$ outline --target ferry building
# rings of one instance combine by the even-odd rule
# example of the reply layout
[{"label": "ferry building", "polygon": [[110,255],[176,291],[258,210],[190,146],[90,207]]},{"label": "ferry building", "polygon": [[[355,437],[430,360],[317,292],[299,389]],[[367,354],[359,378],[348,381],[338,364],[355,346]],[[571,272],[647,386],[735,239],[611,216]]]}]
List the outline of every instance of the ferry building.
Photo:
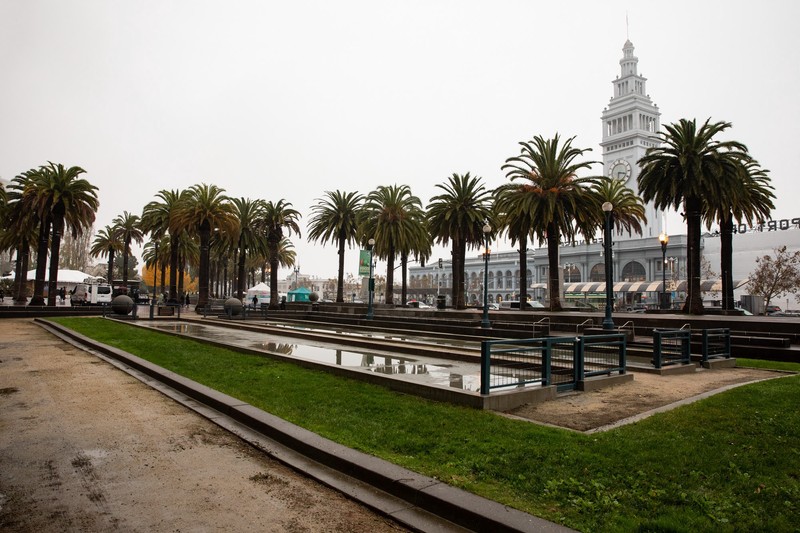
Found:
[{"label": "ferry building", "polygon": [[[686,246],[685,225],[680,226],[678,233],[669,235],[665,253],[658,236],[665,231],[664,214],[651,203],[645,206],[647,222],[641,235],[614,232],[612,257],[616,305],[623,309],[646,305],[658,305],[664,278],[671,302],[676,305],[685,298]],[[631,190],[638,191],[637,179],[641,170],[637,163],[649,148],[657,145],[661,113],[646,91],[647,79],[639,73],[633,44],[629,40],[624,43],[619,75],[612,81],[613,95],[602,113],[602,139],[600,143],[605,175],[624,181]],[[604,304],[604,248],[601,240],[562,246],[559,253],[565,305],[579,307]],[[755,257],[773,255],[776,247],[785,244],[791,249],[800,249],[800,216],[769,222],[758,228],[739,227],[734,239],[734,284],[737,295],[745,293],[748,275],[755,269]],[[416,266],[409,269],[408,298],[433,303],[441,293],[451,305],[452,265],[449,256],[423,267]],[[490,252],[487,285],[490,303],[519,299],[519,250]],[[721,284],[719,280],[720,246],[717,233],[707,233],[702,237],[703,271],[702,288],[707,305],[720,298]],[[547,248],[527,251],[528,294],[531,300],[545,301],[548,271]],[[467,305],[483,305],[484,250],[468,252],[465,265]],[[798,306],[793,297],[789,303]]]}]

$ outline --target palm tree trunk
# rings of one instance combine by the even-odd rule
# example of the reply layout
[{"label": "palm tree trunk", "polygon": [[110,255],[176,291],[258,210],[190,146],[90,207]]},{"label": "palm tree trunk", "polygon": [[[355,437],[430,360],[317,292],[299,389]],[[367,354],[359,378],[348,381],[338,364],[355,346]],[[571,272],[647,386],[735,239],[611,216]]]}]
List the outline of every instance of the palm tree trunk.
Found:
[{"label": "palm tree trunk", "polygon": [[270,300],[269,309],[274,310],[279,308],[278,283],[278,251],[279,239],[276,239],[273,235],[268,238],[270,273]]},{"label": "palm tree trunk", "polygon": [[406,252],[402,252],[401,255],[401,305],[405,305],[407,301],[407,269],[408,255]]},{"label": "palm tree trunk", "polygon": [[692,314],[703,314],[702,296],[700,290],[701,262],[700,246],[701,234],[701,209],[700,200],[696,198],[686,198],[685,203],[687,218],[687,257],[688,293],[686,302],[683,311]]},{"label": "palm tree trunk", "polygon": [[47,268],[47,260],[48,244],[51,222],[50,216],[48,215],[41,221],[39,233],[39,241],[37,251],[37,266],[32,299],[28,305],[36,305],[40,306],[45,304],[43,296],[46,270]]},{"label": "palm tree trunk", "polygon": [[733,222],[732,217],[729,213],[725,220],[721,221],[720,230],[721,275],[722,287],[722,310],[733,310],[735,306],[734,301],[734,295],[732,271],[733,255]]},{"label": "palm tree trunk", "polygon": [[246,271],[245,267],[246,257],[246,248],[241,244],[241,250],[239,254],[238,262],[237,285],[237,297],[243,300],[245,296],[245,277]]},{"label": "palm tree trunk", "polygon": [[338,251],[339,257],[337,285],[337,289],[336,302],[341,304],[344,300],[343,296],[344,292],[344,278],[345,256],[345,239],[340,236],[339,241],[339,247]]},{"label": "palm tree trunk", "polygon": [[169,303],[177,303],[178,292],[177,287],[178,264],[179,260],[178,256],[179,254],[179,238],[176,236],[170,236],[170,264],[169,287],[169,295],[168,299]]},{"label": "palm tree trunk", "polygon": [[[462,310],[466,308],[466,301],[465,297],[466,287],[465,273],[464,270],[466,251],[466,241],[460,238],[457,246],[454,245],[454,251],[457,255],[454,259],[454,275],[458,274],[457,291],[455,299],[454,297],[455,309]],[[455,263],[457,263],[459,267],[455,268]]]},{"label": "palm tree trunk", "polygon": [[[178,293],[183,295],[184,289],[184,282],[185,260],[183,256],[179,254],[178,265]],[[180,302],[181,304],[185,302],[185,297],[184,300]]]},{"label": "palm tree trunk", "polygon": [[528,283],[527,274],[527,235],[522,235],[519,240],[519,263],[520,267],[519,284],[519,293],[520,309],[526,309],[525,303],[528,299],[527,292]]},{"label": "palm tree trunk", "polygon": [[63,215],[58,212],[53,221],[53,228],[51,242],[50,264],[48,290],[48,306],[56,306],[58,272],[61,236],[63,230],[64,222]]},{"label": "palm tree trunk", "polygon": [[386,291],[385,289],[385,303],[391,305],[393,304],[393,290],[394,272],[395,250],[393,246],[391,246],[388,253],[387,262]]},{"label": "palm tree trunk", "polygon": [[127,289],[128,281],[128,271],[130,248],[130,240],[126,239],[124,244],[123,267],[123,274],[122,278],[123,284]]},{"label": "palm tree trunk", "polygon": [[561,289],[559,271],[559,249],[560,233],[556,225],[550,222],[546,230],[546,234],[548,250],[548,290],[550,301],[550,311],[561,311],[562,309],[560,294]]},{"label": "palm tree trunk", "polygon": [[30,256],[30,244],[27,238],[22,238],[22,245],[17,249],[16,271],[15,286],[14,301],[17,303],[23,303],[27,302],[27,273]]},{"label": "palm tree trunk", "polygon": [[[108,278],[107,280],[110,284],[113,279],[114,257],[115,253],[113,248],[110,247],[108,251],[109,258],[108,263]],[[155,291],[155,286],[154,289]]]},{"label": "palm tree trunk", "polygon": [[196,309],[202,310],[207,306],[209,297],[210,263],[209,258],[210,230],[211,232],[210,224],[205,220],[199,227],[200,243],[199,287],[198,301]]}]

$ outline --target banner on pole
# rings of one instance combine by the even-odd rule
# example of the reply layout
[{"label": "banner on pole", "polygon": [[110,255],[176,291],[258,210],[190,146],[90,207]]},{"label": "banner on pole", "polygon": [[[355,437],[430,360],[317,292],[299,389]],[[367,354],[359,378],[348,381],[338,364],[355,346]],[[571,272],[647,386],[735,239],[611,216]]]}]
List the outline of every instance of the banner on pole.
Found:
[{"label": "banner on pole", "polygon": [[359,266],[358,275],[361,276],[369,276],[370,272],[370,266],[371,254],[370,250],[360,250]]}]

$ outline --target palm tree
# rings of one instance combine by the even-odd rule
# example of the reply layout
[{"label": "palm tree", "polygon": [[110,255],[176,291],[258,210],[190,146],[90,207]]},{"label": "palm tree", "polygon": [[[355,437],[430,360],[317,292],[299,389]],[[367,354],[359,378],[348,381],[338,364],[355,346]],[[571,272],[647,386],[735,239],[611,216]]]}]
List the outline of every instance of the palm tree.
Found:
[{"label": "palm tree", "polygon": [[485,189],[479,177],[473,177],[468,173],[461,175],[454,173],[446,183],[435,185],[444,192],[432,197],[428,206],[428,227],[432,238],[442,245],[448,245],[452,240],[452,301],[456,309],[466,308],[464,269],[467,247],[479,247],[485,238],[482,227],[489,221],[494,228],[491,206],[491,192]]},{"label": "palm tree", "polygon": [[662,145],[648,148],[645,156],[638,161],[642,169],[637,179],[640,194],[645,202],[653,202],[657,209],[678,208],[683,205],[687,226],[687,259],[688,291],[684,311],[693,314],[703,314],[702,296],[700,289],[701,265],[700,241],[701,237],[701,219],[704,202],[717,205],[727,192],[735,188],[735,181],[741,172],[741,162],[747,159],[747,148],[737,141],[718,141],[713,138],[732,126],[729,122],[710,123],[708,118],[699,129],[695,120],[680,119],[680,121],[666,126],[667,131],[658,133]]},{"label": "palm tree", "polygon": [[247,258],[247,249],[256,254],[265,252],[267,247],[265,236],[262,226],[264,205],[264,201],[240,198],[232,200],[239,227],[239,232],[236,244],[238,250],[237,285],[236,296],[240,299],[244,298],[246,286],[245,270]]},{"label": "palm tree", "polygon": [[176,228],[184,228],[198,234],[200,238],[199,270],[198,275],[199,290],[197,308],[202,309],[207,305],[209,294],[210,266],[209,262],[211,233],[215,230],[233,234],[238,233],[238,223],[232,206],[227,196],[224,195],[224,190],[214,185],[208,185],[203,183],[189,188],[181,199],[175,211],[175,217],[174,224]]},{"label": "palm tree", "polygon": [[121,252],[123,248],[112,226],[106,226],[97,233],[90,249],[90,255],[94,257],[108,256],[108,278],[109,284],[113,279],[114,257],[116,252]]},{"label": "palm tree", "polygon": [[524,303],[528,301],[527,290],[529,283],[527,272],[527,259],[528,243],[533,234],[534,221],[529,217],[524,207],[524,185],[513,183],[509,183],[500,186],[495,191],[495,201],[494,206],[496,213],[497,230],[506,232],[511,240],[512,246],[518,244],[518,250],[520,271],[519,290],[519,301]]},{"label": "palm tree", "polygon": [[371,237],[375,241],[373,252],[378,258],[387,260],[387,270],[385,300],[386,304],[393,304],[394,266],[395,257],[404,250],[409,250],[418,240],[418,235],[423,227],[424,213],[420,199],[413,195],[408,185],[380,186],[366,197],[363,207],[359,214],[359,238],[365,245]]},{"label": "palm tree", "polygon": [[131,253],[130,245],[133,241],[140,245],[143,241],[143,233],[139,226],[141,220],[139,216],[128,212],[124,211],[122,215],[116,217],[112,222],[115,236],[122,241],[123,245],[122,249],[123,257],[123,284],[127,289],[128,275],[128,260]]},{"label": "palm tree", "polygon": [[[77,237],[88,227],[92,227],[99,204],[97,197],[97,187],[80,177],[86,170],[76,166],[65,168],[62,164],[49,163],[40,167],[33,177],[33,185],[35,189],[34,208],[43,220],[49,220],[52,224],[52,230],[50,250],[50,268],[48,294],[48,305],[55,306],[56,300],[59,256],[61,239],[65,226]],[[50,224],[40,226],[47,232]],[[46,254],[37,259],[44,263]],[[40,244],[47,238],[40,235]]]},{"label": "palm tree", "polygon": [[740,170],[730,188],[722,191],[716,203],[711,203],[711,198],[704,198],[704,218],[708,229],[716,222],[720,229],[720,262],[722,282],[722,309],[733,310],[735,306],[732,270],[733,266],[733,220],[741,224],[744,220],[750,227],[769,218],[774,205],[772,201],[775,197],[767,175],[769,171],[761,168],[757,161],[748,157],[742,162]]},{"label": "palm tree", "polygon": [[[597,196],[596,203],[599,207],[606,202],[610,202],[613,207],[611,214],[615,230],[620,233],[624,231],[631,235],[635,233],[642,235],[643,231],[642,225],[647,223],[644,204],[640,197],[621,180],[607,177],[600,177],[590,191]],[[604,223],[604,213],[600,210],[597,217],[597,227]]]},{"label": "palm tree", "polygon": [[4,230],[2,234],[2,243],[0,247],[5,250],[16,249],[17,253],[15,265],[15,281],[13,293],[14,302],[23,303],[27,302],[27,274],[31,244],[38,241],[38,218],[30,206],[25,200],[24,194],[30,177],[24,173],[12,179],[8,187],[7,193],[7,203],[4,211],[3,222]]},{"label": "palm tree", "polygon": [[270,310],[279,308],[278,289],[278,269],[280,261],[279,250],[284,237],[284,230],[288,233],[287,237],[294,231],[300,238],[300,231],[298,223],[301,216],[299,212],[293,209],[289,203],[282,199],[277,202],[268,201],[264,204],[263,215],[263,224],[266,232],[268,256],[270,268]]},{"label": "palm tree", "polygon": [[158,199],[150,202],[144,207],[140,223],[141,230],[145,233],[149,233],[156,242],[160,241],[164,236],[169,235],[169,255],[170,277],[168,302],[177,303],[178,294],[177,281],[179,257],[179,250],[185,234],[184,229],[175,225],[175,213],[183,193],[178,190],[161,190],[156,195]]},{"label": "palm tree", "polygon": [[517,212],[522,212],[533,221],[532,230],[540,244],[546,240],[548,249],[548,289],[551,311],[560,311],[562,307],[560,299],[559,248],[562,238],[569,242],[574,242],[576,235],[581,232],[587,239],[594,235],[599,208],[596,204],[595,197],[587,193],[587,188],[596,181],[593,177],[579,178],[576,171],[591,167],[593,162],[575,162],[576,158],[591,150],[575,148],[571,144],[575,137],[569,138],[560,146],[560,137],[558,133],[550,140],[536,135],[531,142],[521,142],[521,155],[509,158],[501,168],[507,171],[507,177],[512,180],[525,180],[518,192],[520,198],[516,203]]},{"label": "palm tree", "polygon": [[351,246],[357,243],[358,229],[358,214],[364,197],[356,192],[343,192],[338,190],[333,192],[325,191],[325,198],[318,199],[319,203],[312,207],[312,217],[308,226],[308,236],[311,241],[320,241],[324,246],[328,242],[335,242],[338,246],[338,277],[336,303],[345,301],[343,295],[345,256],[345,244]]}]

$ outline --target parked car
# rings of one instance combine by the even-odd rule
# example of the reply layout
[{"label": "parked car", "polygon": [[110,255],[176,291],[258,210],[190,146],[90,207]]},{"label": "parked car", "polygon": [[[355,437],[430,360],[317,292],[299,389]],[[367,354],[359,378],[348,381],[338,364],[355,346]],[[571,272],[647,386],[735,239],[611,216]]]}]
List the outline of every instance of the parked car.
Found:
[{"label": "parked car", "polygon": [[406,303],[408,307],[422,309],[433,309],[433,306],[430,305],[424,302],[416,300],[408,300]]},{"label": "parked car", "polygon": [[[499,303],[499,309],[504,310],[520,310],[520,301],[509,300],[505,301]],[[529,301],[521,308],[524,310],[542,309],[544,307],[540,302],[536,301]]]},{"label": "parked car", "polygon": [[765,308],[765,313],[768,315],[772,315],[773,313],[777,313],[782,311],[782,310],[779,306],[775,305],[767,305]]}]

